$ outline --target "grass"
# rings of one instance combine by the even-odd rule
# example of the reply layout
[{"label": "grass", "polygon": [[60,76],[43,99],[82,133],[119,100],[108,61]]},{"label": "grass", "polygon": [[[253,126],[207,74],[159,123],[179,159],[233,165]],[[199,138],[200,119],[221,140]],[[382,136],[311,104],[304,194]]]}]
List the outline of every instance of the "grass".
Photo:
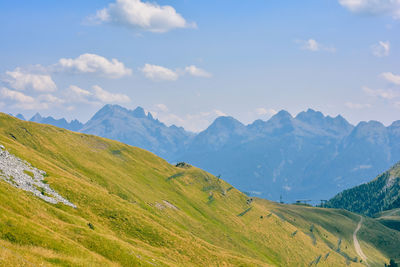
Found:
[{"label": "grass", "polygon": [[31,171],[25,170],[23,172],[32,178],[34,178],[34,175]]},{"label": "grass", "polygon": [[[0,113],[0,142],[12,153],[49,174],[46,179],[52,188],[76,205],[77,210],[61,204],[53,205],[45,202],[0,180],[0,265],[10,266],[39,265],[76,266],[280,266],[306,266],[313,261],[322,266],[345,266],[346,258],[336,251],[337,240],[341,239],[341,251],[352,258],[356,257],[352,242],[352,234],[360,218],[349,212],[291,205],[283,205],[255,198],[249,203],[247,196],[220,179],[195,167],[181,168],[174,166],[146,151],[106,139],[62,130],[51,126],[21,121]],[[366,254],[381,264],[396,256],[396,250],[400,245],[400,234],[383,226],[371,219],[366,219],[367,226],[360,229],[360,242]],[[165,200],[179,209],[158,209],[155,205]],[[311,224],[315,242],[309,236]],[[352,263],[352,266],[364,266],[359,263]]]}]

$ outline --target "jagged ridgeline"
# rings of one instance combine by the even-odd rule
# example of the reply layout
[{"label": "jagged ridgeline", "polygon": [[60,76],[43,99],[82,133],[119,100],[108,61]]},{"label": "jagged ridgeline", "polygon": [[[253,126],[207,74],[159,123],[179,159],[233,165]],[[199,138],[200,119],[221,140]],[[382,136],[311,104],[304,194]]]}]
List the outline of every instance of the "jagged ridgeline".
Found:
[{"label": "jagged ridgeline", "polygon": [[[39,180],[76,207],[72,207],[63,203],[50,203],[33,192],[26,191],[16,186],[9,179],[0,179],[0,265],[9,266],[250,266],[345,266],[363,266],[353,245],[353,234],[360,220],[359,216],[350,212],[301,206],[282,205],[256,198],[251,199],[221,179],[195,167],[182,163],[175,166],[149,152],[114,141],[31,122],[25,122],[0,113],[0,142],[10,154],[24,161],[35,177],[34,169],[44,171]],[[399,259],[400,233],[385,227],[371,218],[365,218],[358,235],[358,240],[371,265],[388,263],[390,258]],[[24,173],[32,178],[32,174]]]},{"label": "jagged ridgeline", "polygon": [[387,169],[400,159],[400,120],[387,127],[376,121],[362,122],[352,126],[343,116],[330,117],[311,109],[301,112],[294,117],[283,109],[267,121],[257,120],[247,126],[232,117],[219,117],[206,129],[199,133],[191,133],[173,125],[167,126],[140,107],[132,110],[116,105],[105,105],[87,122],[83,124],[75,120],[68,123],[65,119],[56,120],[51,117],[43,117],[38,114],[32,117],[31,121],[49,124],[67,129],[104,137],[142,148],[154,153],[170,162],[185,161],[215,174],[219,174],[236,187],[253,195],[278,201],[282,195],[285,202],[294,202],[299,199],[310,199],[317,201],[330,198],[344,190],[368,181],[368,177],[373,177]]},{"label": "jagged ridgeline", "polygon": [[398,208],[400,208],[400,163],[397,164],[370,182],[344,191],[340,193],[330,200],[326,205],[328,207],[345,209],[354,212],[370,216],[372,216],[380,212]]}]

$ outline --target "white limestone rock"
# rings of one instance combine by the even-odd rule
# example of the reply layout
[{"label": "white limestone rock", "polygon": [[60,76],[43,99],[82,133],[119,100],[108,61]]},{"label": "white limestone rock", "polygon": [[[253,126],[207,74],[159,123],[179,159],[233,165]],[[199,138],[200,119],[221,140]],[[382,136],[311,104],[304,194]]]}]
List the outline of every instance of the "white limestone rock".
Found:
[{"label": "white limestone rock", "polygon": [[2,179],[11,185],[17,188],[21,189],[25,191],[32,192],[35,196],[40,198],[47,202],[54,204],[61,203],[76,208],[76,205],[64,198],[55,191],[51,189],[49,185],[44,182],[44,177],[46,174],[46,172],[33,167],[31,164],[13,155],[7,151],[3,145],[0,145],[0,179]]}]

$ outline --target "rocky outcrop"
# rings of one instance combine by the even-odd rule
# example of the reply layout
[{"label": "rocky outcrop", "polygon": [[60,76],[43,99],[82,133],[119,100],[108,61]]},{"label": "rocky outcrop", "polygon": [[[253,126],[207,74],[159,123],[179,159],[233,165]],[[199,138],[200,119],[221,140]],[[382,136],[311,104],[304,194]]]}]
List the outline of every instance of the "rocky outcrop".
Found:
[{"label": "rocky outcrop", "polygon": [[0,145],[0,179],[2,179],[11,185],[17,188],[21,189],[25,191],[32,192],[35,196],[40,198],[47,202],[54,204],[61,203],[76,208],[76,205],[64,198],[55,191],[47,184],[45,180],[46,172],[33,167],[31,164],[13,155],[7,151],[3,145]]}]

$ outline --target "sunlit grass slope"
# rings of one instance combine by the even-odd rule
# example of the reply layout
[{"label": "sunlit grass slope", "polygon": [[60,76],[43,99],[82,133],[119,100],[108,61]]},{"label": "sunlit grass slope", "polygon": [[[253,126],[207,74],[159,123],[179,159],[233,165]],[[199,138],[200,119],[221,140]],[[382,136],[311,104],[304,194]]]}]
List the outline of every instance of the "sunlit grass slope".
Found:
[{"label": "sunlit grass slope", "polygon": [[[79,208],[75,209],[61,204],[53,205],[39,199],[0,180],[0,266],[38,266],[42,265],[75,266],[309,266],[313,265],[326,266],[364,266],[358,261],[352,242],[352,234],[359,220],[358,216],[348,212],[278,204],[259,199],[251,199],[225,182],[197,168],[176,167],[146,151],[103,138],[76,133],[50,126],[22,121],[0,113],[0,142],[12,153],[48,173],[47,183]],[[395,254],[394,250],[400,246],[400,233],[367,219],[368,226],[361,229],[359,238],[365,253],[381,265]]]}]

